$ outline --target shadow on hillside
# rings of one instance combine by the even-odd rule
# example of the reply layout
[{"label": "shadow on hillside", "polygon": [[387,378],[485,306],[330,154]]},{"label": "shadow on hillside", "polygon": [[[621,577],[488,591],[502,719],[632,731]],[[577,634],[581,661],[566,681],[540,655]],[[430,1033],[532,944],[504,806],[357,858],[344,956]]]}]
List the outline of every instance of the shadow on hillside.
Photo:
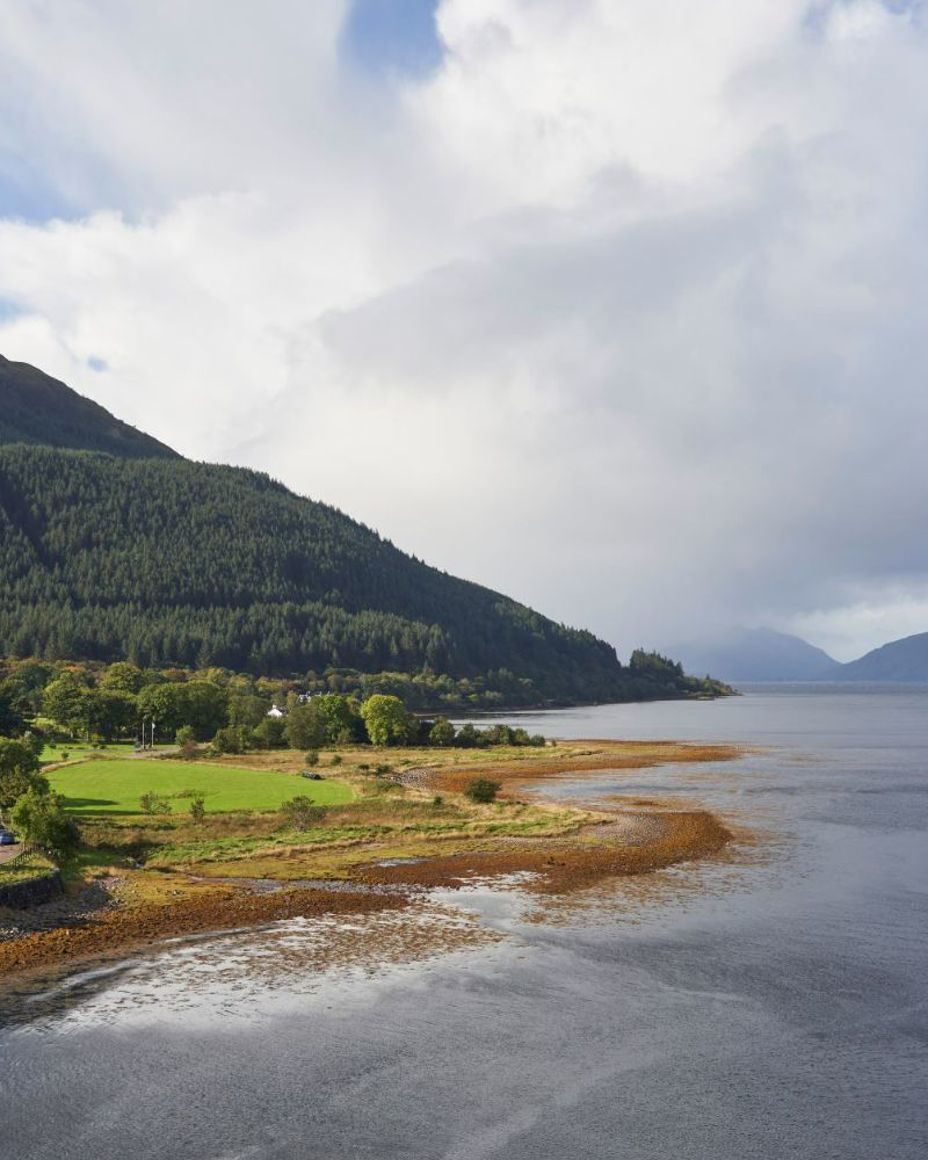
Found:
[{"label": "shadow on hillside", "polygon": [[[63,801],[65,809],[73,811],[80,811],[89,812],[118,804],[115,799],[102,799],[71,797],[64,796]],[[115,811],[107,810],[108,813],[130,813],[133,811]]]}]

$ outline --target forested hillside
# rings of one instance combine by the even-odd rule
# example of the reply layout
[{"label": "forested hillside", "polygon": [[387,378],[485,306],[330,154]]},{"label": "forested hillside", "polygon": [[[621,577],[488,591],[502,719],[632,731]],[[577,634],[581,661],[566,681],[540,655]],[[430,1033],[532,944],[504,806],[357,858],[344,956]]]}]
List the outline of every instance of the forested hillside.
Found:
[{"label": "forested hillside", "polygon": [[259,676],[382,675],[390,688],[415,676],[412,704],[452,695],[471,703],[527,704],[679,696],[719,690],[684,677],[679,667],[639,652],[628,667],[620,664],[612,647],[587,632],[564,627],[493,591],[446,575],[401,552],[379,535],[329,506],[298,497],[267,476],[249,470],[189,462],[33,368],[1,361],[3,399],[14,402],[0,417],[0,656],[103,661],[129,660],[140,666],[222,667]]},{"label": "forested hillside", "polygon": [[[0,654],[51,658],[129,659],[143,666],[164,664],[217,665],[254,673],[282,674],[339,667],[365,672],[430,670],[457,678],[493,675],[512,700],[580,700],[643,695],[642,677],[619,665],[612,648],[589,633],[565,628],[498,594],[441,573],[400,552],[376,534],[332,508],[297,497],[264,475],[245,470],[174,460],[135,460],[94,453],[12,445],[0,449]],[[664,676],[650,695],[674,695]]]},{"label": "forested hillside", "polygon": [[104,451],[126,457],[179,457],[172,449],[114,417],[107,410],[29,364],[10,361],[0,355],[0,443],[17,442]]}]

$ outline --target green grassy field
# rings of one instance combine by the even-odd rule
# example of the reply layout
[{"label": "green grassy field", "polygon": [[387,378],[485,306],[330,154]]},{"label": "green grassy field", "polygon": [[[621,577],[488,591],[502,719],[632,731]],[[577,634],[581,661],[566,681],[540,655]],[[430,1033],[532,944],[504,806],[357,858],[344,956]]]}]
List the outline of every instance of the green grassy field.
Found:
[{"label": "green grassy field", "polygon": [[[66,742],[44,745],[40,755],[40,760],[44,763],[54,763],[63,760],[62,754],[68,754],[68,759],[73,759],[100,752],[100,745],[91,745],[84,741],[77,741],[72,743]],[[134,744],[129,742],[112,743],[105,747],[107,753],[115,756],[130,755],[134,750]]]},{"label": "green grassy field", "polygon": [[141,795],[149,791],[170,799],[173,813],[188,813],[191,796],[177,796],[192,790],[203,796],[208,813],[241,810],[275,810],[284,802],[298,795],[306,795],[316,804],[333,805],[350,801],[353,793],[345,783],[328,780],[317,782],[278,772],[242,769],[196,762],[115,758],[92,760],[50,772],[48,776],[53,789],[64,796],[68,810],[79,815],[136,815],[141,812],[139,802]]}]

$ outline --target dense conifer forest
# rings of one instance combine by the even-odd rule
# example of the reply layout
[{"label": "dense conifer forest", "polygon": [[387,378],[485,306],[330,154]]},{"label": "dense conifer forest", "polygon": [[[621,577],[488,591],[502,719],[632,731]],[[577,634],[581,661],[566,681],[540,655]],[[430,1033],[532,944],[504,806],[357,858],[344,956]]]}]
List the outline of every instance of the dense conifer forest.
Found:
[{"label": "dense conifer forest", "polygon": [[[250,470],[189,462],[152,440],[151,457],[139,458],[139,446],[124,454],[105,453],[116,420],[101,408],[80,433],[90,450],[40,445],[0,437],[0,656],[113,661],[125,659],[143,667],[174,665],[200,668],[215,666],[257,675],[333,674],[391,674],[395,682],[418,678],[417,702],[433,684],[448,693],[462,681],[486,700],[525,704],[682,696],[718,689],[683,677],[680,667],[642,654],[623,667],[611,646],[584,631],[565,627],[498,593],[432,569],[332,507],[298,497],[267,476]],[[80,396],[36,371],[42,399],[49,382],[65,402],[41,419],[57,437],[70,422]]]}]

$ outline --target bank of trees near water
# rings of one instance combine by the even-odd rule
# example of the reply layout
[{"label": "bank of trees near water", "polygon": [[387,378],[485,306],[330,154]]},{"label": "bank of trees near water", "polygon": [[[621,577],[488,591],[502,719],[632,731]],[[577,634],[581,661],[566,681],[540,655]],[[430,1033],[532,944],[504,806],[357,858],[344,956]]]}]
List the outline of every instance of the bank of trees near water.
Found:
[{"label": "bank of trees near water", "polygon": [[[428,740],[420,719],[427,713],[444,719],[456,710],[497,706],[459,688],[460,697],[435,695],[437,678],[427,674],[382,673],[372,676],[351,672],[308,673],[304,679],[259,678],[216,667],[198,670],[142,668],[124,660],[110,665],[88,662],[53,663],[33,659],[0,661],[0,735],[16,736],[31,721],[58,740],[169,742],[214,742],[230,751],[281,746],[301,719],[326,714],[326,733],[319,745],[370,740],[359,706],[383,697],[402,703],[407,720],[394,739],[415,745]],[[682,676],[678,665],[654,654],[635,653],[630,667],[654,687]],[[269,715],[275,705],[284,716]]]},{"label": "bank of trees near water", "polygon": [[108,666],[57,666],[33,662],[8,662],[0,682],[0,731],[8,736],[40,736],[63,745],[78,740],[94,743],[135,742],[141,746],[174,742],[191,753],[206,743],[214,753],[241,753],[249,750],[288,747],[307,751],[340,744],[474,746],[489,744],[543,744],[542,740],[502,725],[480,730],[469,724],[455,730],[445,715],[424,718],[393,693],[372,692],[367,695],[329,691],[309,694],[296,683],[260,680],[215,669],[200,672],[143,670],[125,661]]},{"label": "bank of trees near water", "polygon": [[[239,754],[256,749],[292,748],[304,752],[307,765],[315,765],[320,748],[343,745],[463,747],[544,746],[544,738],[502,724],[482,729],[468,722],[457,729],[445,716],[429,719],[413,714],[395,695],[375,693],[364,699],[333,692],[306,697],[290,691],[280,717],[267,715],[271,702],[256,684],[227,674],[164,674],[148,674],[125,662],[97,671],[78,668],[59,669],[34,663],[8,666],[0,692],[0,819],[59,860],[66,859],[79,843],[79,832],[61,797],[52,792],[40,761],[47,743],[62,744],[61,758],[67,760],[67,740],[82,736],[101,743],[137,738],[137,745],[173,739],[184,757],[194,760],[203,755]],[[156,804],[141,797],[140,809],[157,813]],[[202,798],[191,804],[202,813]]]}]

